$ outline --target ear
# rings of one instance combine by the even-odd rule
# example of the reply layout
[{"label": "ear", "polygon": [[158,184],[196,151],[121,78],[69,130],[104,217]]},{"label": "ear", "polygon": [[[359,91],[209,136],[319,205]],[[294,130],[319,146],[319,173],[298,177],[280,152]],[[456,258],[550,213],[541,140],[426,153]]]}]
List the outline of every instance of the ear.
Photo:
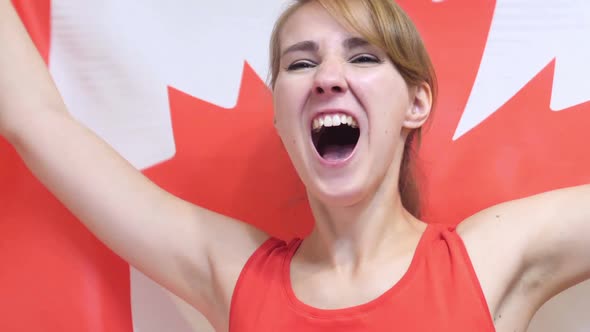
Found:
[{"label": "ear", "polygon": [[406,112],[405,118],[403,123],[403,127],[409,129],[416,129],[421,127],[429,117],[432,106],[432,91],[430,85],[424,82],[410,89],[411,102]]}]

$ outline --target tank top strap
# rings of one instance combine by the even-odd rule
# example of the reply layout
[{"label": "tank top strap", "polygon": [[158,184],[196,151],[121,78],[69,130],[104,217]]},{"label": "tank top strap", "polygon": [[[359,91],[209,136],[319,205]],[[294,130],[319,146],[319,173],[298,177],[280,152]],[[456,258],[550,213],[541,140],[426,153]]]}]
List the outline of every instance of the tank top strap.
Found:
[{"label": "tank top strap", "polygon": [[453,270],[453,274],[457,280],[461,280],[460,284],[464,292],[470,291],[476,300],[477,304],[481,310],[480,312],[484,313],[484,325],[491,331],[495,331],[493,320],[490,313],[489,307],[469,253],[461,236],[457,231],[457,225],[433,224],[434,233],[439,240],[440,247],[444,247],[445,256],[448,256],[448,260],[451,264],[450,268]]}]

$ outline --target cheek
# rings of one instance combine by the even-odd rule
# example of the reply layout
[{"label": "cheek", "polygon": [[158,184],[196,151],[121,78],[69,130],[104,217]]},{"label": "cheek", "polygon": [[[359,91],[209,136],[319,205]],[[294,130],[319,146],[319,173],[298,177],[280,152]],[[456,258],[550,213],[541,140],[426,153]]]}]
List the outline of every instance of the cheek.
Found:
[{"label": "cheek", "polygon": [[403,80],[398,80],[394,75],[373,77],[369,82],[367,78],[358,82],[356,92],[358,98],[366,112],[369,121],[371,141],[375,140],[381,143],[383,149],[388,142],[395,143],[401,136],[403,124],[409,104],[408,90]]},{"label": "cheek", "polygon": [[279,108],[275,105],[274,112],[274,122],[275,128],[278,134],[281,138],[283,140],[289,136],[288,119],[285,119],[285,111]]},{"label": "cheek", "polygon": [[278,79],[273,90],[273,106],[276,124],[278,129],[280,128],[281,132],[285,132],[285,130],[291,130],[300,121],[298,121],[302,113],[302,109],[305,105],[306,98],[305,87],[299,82],[295,80],[282,80]]},{"label": "cheek", "polygon": [[294,138],[294,122],[292,116],[293,110],[286,107],[284,102],[280,98],[276,98],[274,105],[274,122],[275,128],[278,134],[285,145],[285,146],[292,145]]},{"label": "cheek", "polygon": [[408,88],[400,74],[392,67],[390,68],[384,66],[369,73],[365,72],[353,72],[354,76],[350,79],[350,83],[359,98],[366,102],[385,104],[398,104],[403,101],[405,103],[408,99]]},{"label": "cheek", "polygon": [[284,126],[286,121],[285,116],[289,111],[285,105],[289,105],[288,100],[288,95],[284,95],[286,90],[282,89],[278,80],[273,91],[273,107],[275,123],[275,126],[281,137],[285,129]]}]

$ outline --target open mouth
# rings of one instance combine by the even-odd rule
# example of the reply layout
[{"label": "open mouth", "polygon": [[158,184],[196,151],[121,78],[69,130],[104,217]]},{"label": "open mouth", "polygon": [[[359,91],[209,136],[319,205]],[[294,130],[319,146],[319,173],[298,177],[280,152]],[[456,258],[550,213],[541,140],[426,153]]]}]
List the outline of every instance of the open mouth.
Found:
[{"label": "open mouth", "polygon": [[323,114],[318,116],[313,120],[312,135],[312,141],[319,155],[324,159],[330,161],[334,161],[343,160],[347,158],[351,155],[359,140],[360,132],[357,121],[349,115],[337,113],[327,115]]}]

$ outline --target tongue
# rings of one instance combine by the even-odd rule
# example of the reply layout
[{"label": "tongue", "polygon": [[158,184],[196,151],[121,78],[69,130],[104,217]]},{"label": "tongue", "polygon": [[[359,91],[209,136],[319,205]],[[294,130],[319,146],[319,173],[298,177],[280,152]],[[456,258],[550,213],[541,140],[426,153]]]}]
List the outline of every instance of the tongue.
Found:
[{"label": "tongue", "polygon": [[322,158],[326,160],[332,160],[330,161],[346,159],[351,154],[353,150],[355,145],[351,144],[347,145],[332,145],[328,145],[323,148]]}]

